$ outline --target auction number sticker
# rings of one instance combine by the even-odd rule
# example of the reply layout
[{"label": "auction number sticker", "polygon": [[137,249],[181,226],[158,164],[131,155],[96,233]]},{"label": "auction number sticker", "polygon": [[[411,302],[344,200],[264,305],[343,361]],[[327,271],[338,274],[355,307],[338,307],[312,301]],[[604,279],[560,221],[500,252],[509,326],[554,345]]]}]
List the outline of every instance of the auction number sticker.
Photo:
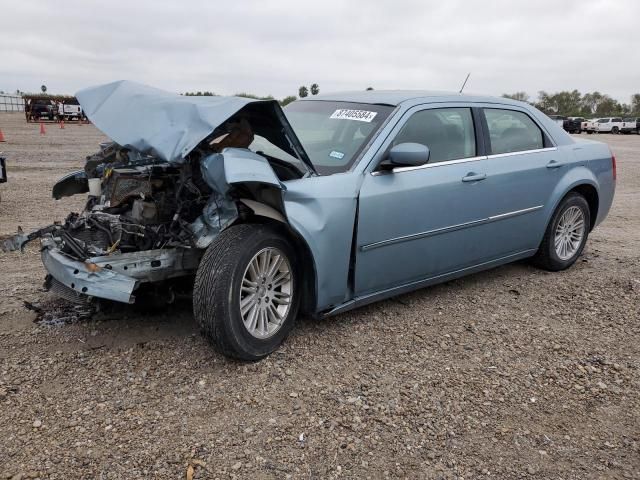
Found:
[{"label": "auction number sticker", "polygon": [[374,119],[377,114],[377,112],[368,111],[364,110],[346,109],[339,109],[334,111],[330,118],[333,119],[342,119],[360,121],[369,123]]}]

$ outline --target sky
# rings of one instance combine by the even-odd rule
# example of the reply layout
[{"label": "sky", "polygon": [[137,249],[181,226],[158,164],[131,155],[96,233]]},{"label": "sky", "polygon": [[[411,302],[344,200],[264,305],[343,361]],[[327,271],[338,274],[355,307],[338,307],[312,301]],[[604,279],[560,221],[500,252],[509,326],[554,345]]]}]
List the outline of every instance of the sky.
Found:
[{"label": "sky", "polygon": [[640,16],[640,0],[528,0],[439,1],[421,0],[325,0],[305,3],[299,0],[174,1],[154,0],[68,0],[62,1],[0,0],[0,14],[3,18],[0,34],[0,91],[38,91],[43,83],[50,93],[67,94],[89,86],[126,78],[176,92],[207,90],[224,95],[244,92],[281,97],[297,94],[299,86],[318,82],[322,93],[347,90],[390,89],[459,90],[468,72],[472,73],[464,92],[497,95],[525,90],[533,99],[541,89],[550,92],[575,89],[584,92],[598,90],[628,104],[630,95],[640,91],[640,52],[637,33]]}]

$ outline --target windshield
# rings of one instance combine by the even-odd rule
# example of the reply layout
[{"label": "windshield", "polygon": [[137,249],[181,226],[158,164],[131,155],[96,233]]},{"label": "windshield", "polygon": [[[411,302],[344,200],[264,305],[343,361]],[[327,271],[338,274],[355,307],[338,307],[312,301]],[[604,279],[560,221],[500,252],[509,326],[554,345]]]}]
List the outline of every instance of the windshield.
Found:
[{"label": "windshield", "polygon": [[328,101],[298,101],[290,104],[284,109],[286,116],[314,166],[320,175],[328,175],[347,171],[365,146],[393,110],[392,106]]}]

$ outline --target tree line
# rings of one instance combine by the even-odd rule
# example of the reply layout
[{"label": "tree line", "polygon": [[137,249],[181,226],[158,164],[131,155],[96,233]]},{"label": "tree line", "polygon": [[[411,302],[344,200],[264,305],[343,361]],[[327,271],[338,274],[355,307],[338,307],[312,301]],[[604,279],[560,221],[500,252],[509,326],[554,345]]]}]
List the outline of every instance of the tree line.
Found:
[{"label": "tree line", "polygon": [[[313,95],[317,95],[321,89],[317,83],[314,83],[309,86],[311,87],[301,86],[298,91],[299,98],[307,97],[309,94]],[[245,92],[235,93],[234,96],[242,97],[260,100],[276,100],[272,95],[260,96]],[[217,96],[213,91],[195,91],[193,92],[185,92],[181,95],[188,96]],[[290,95],[278,100],[277,100],[282,107],[298,99],[298,97],[294,95]]]},{"label": "tree line", "polygon": [[588,117],[625,116],[640,116],[640,93],[633,94],[630,99],[630,103],[621,103],[610,96],[597,91],[583,94],[574,89],[573,91],[562,91],[554,93],[539,90],[537,100],[532,101],[529,95],[523,91],[510,94],[502,94],[503,97],[529,103],[545,113],[565,116]]}]

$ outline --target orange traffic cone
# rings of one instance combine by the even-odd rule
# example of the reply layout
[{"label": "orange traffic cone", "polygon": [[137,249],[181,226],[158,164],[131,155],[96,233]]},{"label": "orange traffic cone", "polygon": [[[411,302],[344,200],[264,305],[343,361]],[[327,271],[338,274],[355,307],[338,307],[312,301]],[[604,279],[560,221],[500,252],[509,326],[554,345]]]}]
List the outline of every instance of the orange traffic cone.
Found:
[{"label": "orange traffic cone", "polygon": [[2,130],[0,128],[0,143],[2,143],[6,142],[6,141],[3,134]]},{"label": "orange traffic cone", "polygon": [[40,122],[40,135],[45,135],[46,133],[46,132],[43,122]]},{"label": "orange traffic cone", "polygon": [[64,120],[61,120],[60,123],[60,129],[64,129],[65,128],[64,125]]}]

